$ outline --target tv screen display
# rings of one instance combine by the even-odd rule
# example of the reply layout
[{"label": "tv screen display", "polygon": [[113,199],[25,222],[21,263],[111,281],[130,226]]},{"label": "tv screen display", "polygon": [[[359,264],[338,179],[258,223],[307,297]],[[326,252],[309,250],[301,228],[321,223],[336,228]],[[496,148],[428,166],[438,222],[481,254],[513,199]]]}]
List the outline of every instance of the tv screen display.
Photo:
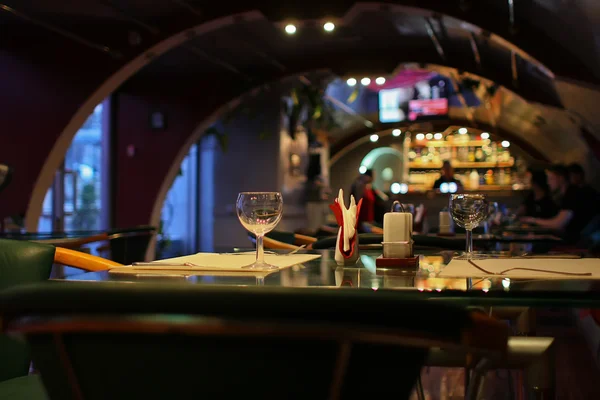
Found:
[{"label": "tv screen display", "polygon": [[447,83],[444,77],[437,75],[432,78],[419,81],[410,86],[386,88],[379,90],[378,94],[379,102],[379,118],[381,123],[391,123],[407,121],[415,121],[439,118],[444,118],[448,113]]}]

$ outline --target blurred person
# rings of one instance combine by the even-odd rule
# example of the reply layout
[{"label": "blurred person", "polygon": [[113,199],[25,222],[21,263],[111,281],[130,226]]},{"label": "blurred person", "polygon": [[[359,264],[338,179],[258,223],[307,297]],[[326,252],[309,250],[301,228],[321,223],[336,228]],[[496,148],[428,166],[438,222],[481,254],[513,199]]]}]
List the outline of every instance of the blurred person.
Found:
[{"label": "blurred person", "polygon": [[560,201],[557,203],[559,211],[554,217],[548,218],[524,217],[520,221],[527,223],[532,223],[542,227],[554,230],[560,232],[564,240],[569,243],[574,243],[578,241],[581,233],[587,224],[596,214],[595,205],[589,203],[589,199],[582,198],[578,188],[570,184],[568,171],[566,167],[562,165],[553,165],[546,170],[547,182],[550,189]]},{"label": "blurred person", "polygon": [[459,180],[455,178],[454,174],[454,170],[450,162],[446,160],[443,163],[441,170],[441,177],[434,182],[433,189],[438,191],[443,183],[455,183],[459,191],[462,189],[462,184]]},{"label": "blurred person", "polygon": [[531,192],[517,211],[517,216],[521,216],[541,218],[551,218],[558,214],[558,207],[554,202],[550,193],[550,188],[548,184],[546,175],[544,171],[540,171],[528,170],[529,184],[531,187]]},{"label": "blurred person", "polygon": [[596,202],[600,200],[598,192],[586,182],[585,176],[585,172],[583,168],[579,163],[573,163],[567,166],[569,174],[569,178],[570,184],[579,189],[580,195],[586,197],[586,201],[592,202],[592,201]]}]

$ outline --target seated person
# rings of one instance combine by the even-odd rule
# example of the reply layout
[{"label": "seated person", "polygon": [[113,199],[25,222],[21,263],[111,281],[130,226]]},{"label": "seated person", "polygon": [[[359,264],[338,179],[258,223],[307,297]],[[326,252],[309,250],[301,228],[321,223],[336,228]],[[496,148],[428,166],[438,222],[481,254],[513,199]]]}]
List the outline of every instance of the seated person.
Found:
[{"label": "seated person", "polygon": [[594,199],[596,201],[600,200],[599,196],[597,191],[585,182],[585,173],[583,167],[579,164],[573,163],[567,166],[569,174],[569,178],[570,184],[579,189],[581,195],[586,197],[586,200],[591,201],[590,199]]},{"label": "seated person", "polygon": [[462,183],[454,177],[454,171],[449,161],[444,161],[441,170],[441,177],[434,182],[433,189],[435,190],[439,190],[442,183],[455,183],[459,191],[462,189]]},{"label": "seated person", "polygon": [[558,207],[554,202],[550,194],[550,189],[547,182],[546,174],[542,171],[529,171],[531,176],[530,182],[531,186],[531,192],[517,211],[517,216],[523,216],[539,218],[552,218],[558,214]]},{"label": "seated person", "polygon": [[527,223],[532,223],[545,228],[555,230],[561,233],[565,241],[569,243],[574,243],[578,241],[581,233],[588,221],[592,219],[596,213],[594,204],[589,204],[590,201],[579,195],[579,189],[570,184],[568,171],[566,167],[562,165],[554,165],[546,170],[547,181],[550,189],[560,197],[561,201],[558,205],[559,211],[554,217],[548,218],[524,217],[520,221]]}]

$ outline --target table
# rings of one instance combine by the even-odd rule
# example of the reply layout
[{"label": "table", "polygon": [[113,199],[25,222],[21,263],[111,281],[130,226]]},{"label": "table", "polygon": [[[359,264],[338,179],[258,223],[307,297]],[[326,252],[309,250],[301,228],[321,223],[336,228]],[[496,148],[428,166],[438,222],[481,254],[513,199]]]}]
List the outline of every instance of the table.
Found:
[{"label": "table", "polygon": [[179,271],[167,274],[148,271],[131,274],[119,274],[109,271],[93,272],[69,276],[66,280],[102,282],[106,281],[135,283],[152,282],[180,282],[184,284],[252,286],[257,285],[291,287],[322,287],[334,289],[343,287],[366,290],[393,290],[404,296],[425,297],[432,300],[450,302],[468,306],[558,307],[571,308],[600,308],[600,281],[588,279],[529,279],[525,280],[511,279],[472,279],[473,286],[469,287],[467,277],[445,278],[435,277],[457,253],[453,251],[422,251],[419,270],[403,270],[376,268],[375,259],[381,254],[381,250],[362,250],[359,262],[355,266],[349,267],[338,266],[335,261],[333,250],[316,251],[323,256],[319,259],[268,274],[241,273],[226,273]]}]

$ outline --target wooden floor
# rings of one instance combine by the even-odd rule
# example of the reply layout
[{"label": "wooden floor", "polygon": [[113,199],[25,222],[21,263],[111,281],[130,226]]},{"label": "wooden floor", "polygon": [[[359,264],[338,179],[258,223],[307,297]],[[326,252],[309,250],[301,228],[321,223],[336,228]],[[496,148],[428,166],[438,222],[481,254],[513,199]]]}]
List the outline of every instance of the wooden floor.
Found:
[{"label": "wooden floor", "polygon": [[[537,328],[537,335],[555,337],[556,361],[556,399],[565,400],[581,400],[600,399],[600,370],[593,360],[591,351],[571,316],[569,312],[544,311],[539,314]],[[426,400],[452,400],[464,398],[464,370],[459,368],[432,368],[423,368],[422,376]],[[508,370],[491,371],[487,375],[481,399],[492,400],[520,399],[518,396],[511,396],[511,383],[508,377]],[[519,379],[517,372],[512,372],[513,383]],[[412,393],[411,400],[417,399],[416,393]]]}]

